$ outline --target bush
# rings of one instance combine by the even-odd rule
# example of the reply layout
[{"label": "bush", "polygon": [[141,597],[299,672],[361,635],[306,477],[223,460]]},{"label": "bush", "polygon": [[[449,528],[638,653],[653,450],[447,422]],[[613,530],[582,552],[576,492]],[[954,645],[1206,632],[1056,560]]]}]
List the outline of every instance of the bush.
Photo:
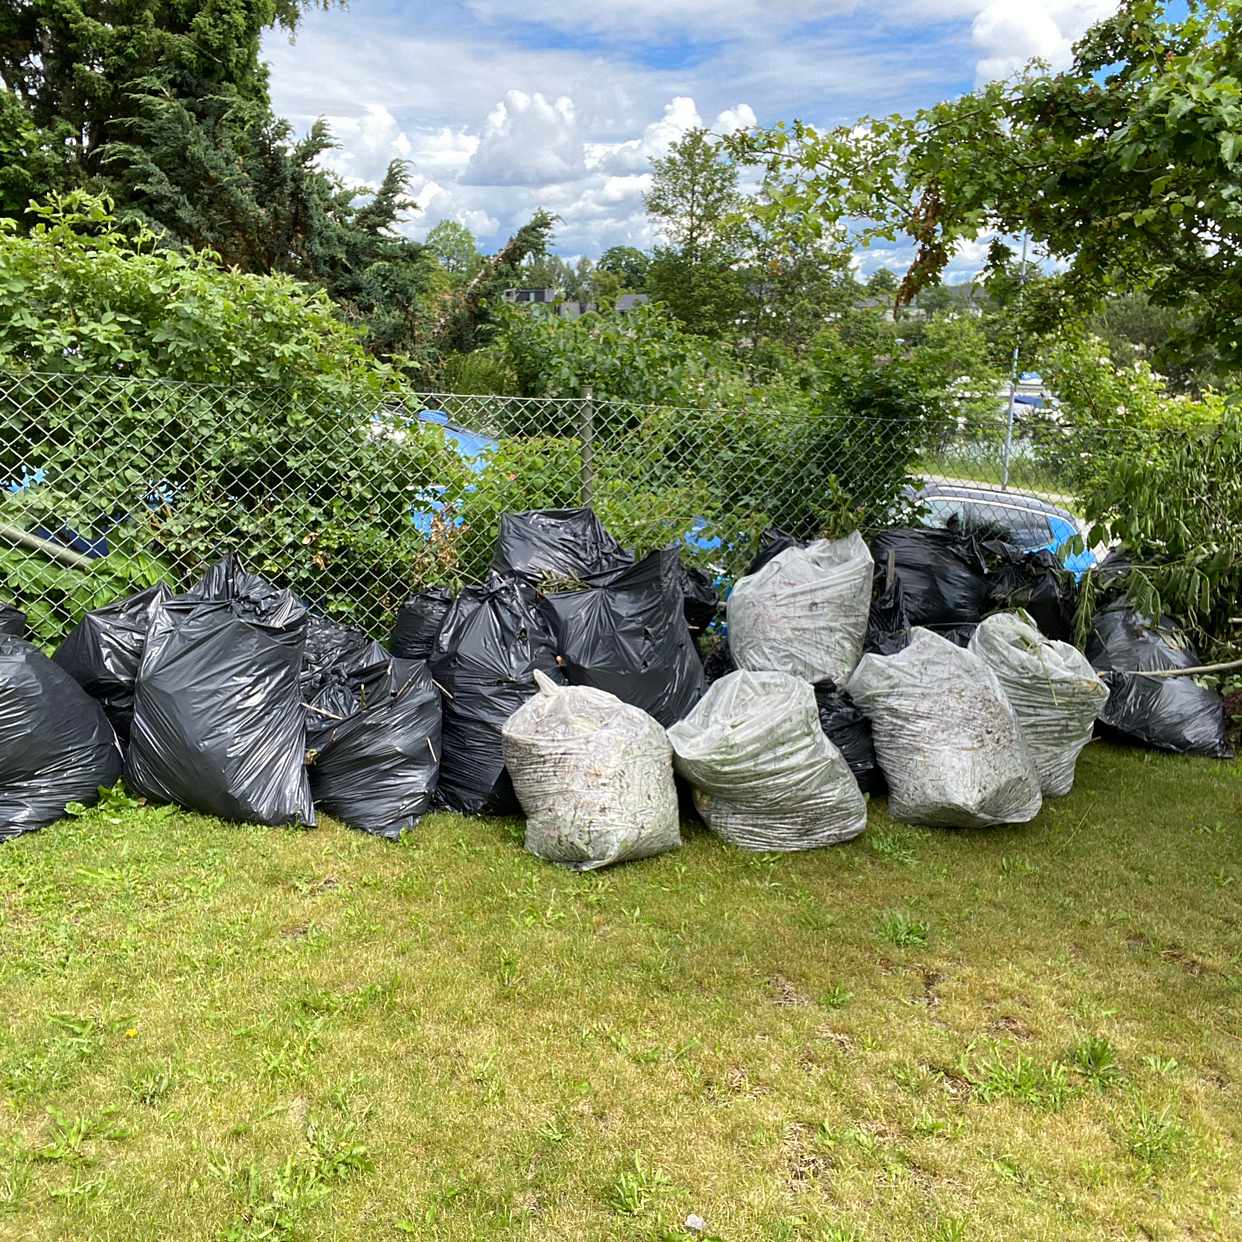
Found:
[{"label": "bush", "polygon": [[1093,525],[1090,540],[1122,543],[1134,566],[1126,586],[1137,609],[1153,616],[1167,610],[1179,616],[1211,643],[1237,644],[1230,620],[1242,595],[1242,411],[1219,394],[1208,391],[1200,400],[1170,396],[1160,376],[1144,363],[1114,367],[1098,339],[1064,342],[1048,360],[1047,370],[1071,430],[1047,437],[1050,445],[1059,445],[1059,468],[1079,496],[1083,514]]},{"label": "bush", "polygon": [[[365,354],[354,331],[338,321],[326,296],[284,276],[259,277],[221,269],[210,253],[160,251],[149,233],[121,233],[106,200],[74,194],[37,209],[42,221],[25,237],[0,220],[0,484],[21,489],[0,500],[0,520],[14,526],[106,536],[113,551],[91,572],[119,590],[144,584],[154,556],[176,583],[226,549],[237,548],[256,570],[285,583],[335,615],[366,615],[395,605],[426,546],[410,520],[431,486],[461,490],[467,472],[438,429],[409,425],[402,411],[406,390],[401,375]],[[76,619],[91,589],[47,590],[28,558],[5,554],[0,569],[14,594],[53,599],[53,614],[40,619],[43,632]]]}]

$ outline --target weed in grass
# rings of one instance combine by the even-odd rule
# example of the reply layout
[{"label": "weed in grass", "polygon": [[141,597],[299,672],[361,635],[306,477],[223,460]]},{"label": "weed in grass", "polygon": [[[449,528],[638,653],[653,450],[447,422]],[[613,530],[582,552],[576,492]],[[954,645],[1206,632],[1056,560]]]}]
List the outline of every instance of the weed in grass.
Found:
[{"label": "weed in grass", "polygon": [[160,1065],[148,1067],[139,1071],[130,1084],[129,1089],[132,1098],[139,1104],[150,1107],[162,1101],[170,1092],[174,1085],[174,1077],[170,1060]]},{"label": "weed in grass", "polygon": [[78,1115],[70,1117],[54,1109],[47,1110],[52,1121],[53,1134],[43,1145],[34,1149],[31,1154],[40,1161],[55,1162],[86,1162],[91,1158],[84,1148],[86,1143],[96,1138],[112,1141],[120,1141],[129,1137],[129,1132],[111,1121],[117,1110],[110,1107],[94,1115]]},{"label": "weed in grass", "polygon": [[95,1197],[106,1187],[106,1178],[97,1178],[85,1180],[76,1175],[74,1180],[69,1186],[53,1189],[48,1192],[49,1199],[68,1201],[76,1199],[90,1199]]},{"label": "weed in grass", "polygon": [[497,957],[496,975],[500,988],[507,991],[513,990],[519,982],[520,974],[518,959],[514,953],[504,952]]},{"label": "weed in grass", "polygon": [[990,1163],[993,1172],[1002,1180],[1028,1190],[1034,1185],[1034,1179],[1029,1168],[1018,1158],[1006,1153],[992,1159]]},{"label": "weed in grass", "polygon": [[1072,1093],[1064,1063],[1055,1060],[1047,1066],[1041,1066],[1031,1057],[1018,1051],[1010,1062],[997,1052],[973,1067],[970,1063],[969,1052],[959,1059],[958,1070],[970,1083],[979,1099],[985,1102],[1006,1098],[1055,1111],[1063,1105]]},{"label": "weed in grass", "polygon": [[1155,1111],[1141,1104],[1138,1109],[1123,1124],[1123,1140],[1128,1153],[1150,1172],[1163,1168],[1184,1151],[1188,1141],[1188,1133],[1168,1107]]},{"label": "weed in grass", "polygon": [[606,1198],[608,1205],[615,1213],[630,1216],[640,1216],[647,1208],[655,1196],[671,1184],[667,1176],[659,1167],[647,1165],[636,1151],[626,1166],[620,1171],[608,1188]]},{"label": "weed in grass", "polygon": [[1177,1072],[1180,1068],[1180,1064],[1176,1058],[1168,1057],[1163,1057],[1157,1054],[1150,1054],[1143,1058],[1143,1065],[1156,1074],[1167,1077]]},{"label": "weed in grass", "polygon": [[306,1130],[306,1139],[311,1152],[311,1160],[317,1177],[330,1185],[340,1184],[356,1174],[368,1172],[374,1168],[367,1148],[356,1140],[352,1126],[336,1130],[324,1125],[310,1122]]},{"label": "weed in grass", "polygon": [[933,1226],[929,1235],[930,1242],[964,1242],[967,1237],[967,1219],[960,1217],[945,1217],[938,1220]]},{"label": "weed in grass", "polygon": [[567,1132],[560,1128],[558,1124],[551,1120],[542,1124],[536,1131],[537,1136],[545,1142],[556,1145],[565,1142],[569,1137]]},{"label": "weed in grass", "polygon": [[1103,1089],[1118,1085],[1124,1080],[1113,1046],[1105,1036],[1093,1035],[1079,1042],[1072,1050],[1070,1058],[1074,1067],[1081,1075],[1098,1088]]},{"label": "weed in grass", "polygon": [[948,1122],[931,1114],[925,1110],[914,1121],[912,1128],[914,1134],[923,1137],[938,1137],[948,1134],[950,1127]]},{"label": "weed in grass", "polygon": [[307,1152],[291,1155],[271,1173],[266,1173],[255,1163],[238,1164],[225,1155],[209,1161],[209,1172],[232,1185],[240,1206],[237,1217],[222,1235],[226,1242],[284,1242],[300,1234],[306,1215],[329,1195],[332,1189],[358,1174],[371,1171],[373,1166],[366,1148],[355,1141],[352,1130],[334,1131],[311,1123],[306,1127]]},{"label": "weed in grass", "polygon": [[902,911],[889,908],[881,914],[879,927],[881,939],[899,948],[926,947],[929,941],[930,928],[927,922],[914,919]]},{"label": "weed in grass", "polygon": [[31,1174],[25,1151],[14,1141],[0,1150],[0,1215],[14,1212],[23,1205],[27,1197]]},{"label": "weed in grass", "polygon": [[866,1242],[864,1235],[852,1227],[841,1225],[831,1225],[818,1235],[819,1242]]},{"label": "weed in grass", "polygon": [[282,1041],[279,1048],[260,1055],[261,1072],[267,1077],[279,1080],[286,1080],[301,1077],[308,1073],[314,1056],[321,1044],[321,1033],[324,1019],[320,1017],[308,1022],[294,1023],[295,1027],[301,1027],[297,1034]]},{"label": "weed in grass", "polygon": [[918,857],[909,844],[906,836],[890,831],[879,830],[867,834],[867,842],[872,852],[885,860],[907,866],[913,866]]},{"label": "weed in grass", "polygon": [[839,1009],[845,1007],[853,998],[853,992],[848,990],[841,982],[833,985],[819,997],[819,1003],[823,1006],[830,1009]]},{"label": "weed in grass", "polygon": [[1039,866],[1024,856],[1005,854],[1001,860],[1001,871],[1004,875],[1017,878],[1034,876],[1039,874]]},{"label": "weed in grass", "polygon": [[912,1095],[918,1095],[924,1093],[932,1078],[923,1067],[912,1059],[906,1059],[893,1069],[892,1076],[895,1083],[905,1092]]}]

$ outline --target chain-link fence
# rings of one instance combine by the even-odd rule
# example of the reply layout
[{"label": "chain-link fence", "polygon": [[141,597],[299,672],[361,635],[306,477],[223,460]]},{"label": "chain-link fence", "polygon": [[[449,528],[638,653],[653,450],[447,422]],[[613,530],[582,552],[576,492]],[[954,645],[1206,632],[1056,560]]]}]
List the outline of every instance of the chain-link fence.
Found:
[{"label": "chain-link fence", "polygon": [[28,613],[35,636],[51,642],[82,612],[159,578],[181,587],[224,551],[237,551],[249,567],[298,592],[308,603],[383,637],[401,600],[418,585],[475,582],[485,577],[500,516],[507,511],[592,505],[618,540],[642,550],[680,540],[689,559],[727,578],[745,566],[764,527],[778,526],[803,537],[917,520],[941,524],[956,517],[1020,530],[1029,546],[1064,545],[1075,533],[1056,510],[1072,510],[1075,473],[1091,446],[1046,414],[1025,410],[1010,428],[1000,397],[995,419],[969,422],[954,416],[871,419],[801,409],[657,407],[614,401],[422,394],[412,401],[348,393],[332,399],[232,385],[196,385],[96,375],[0,374],[0,591]]}]

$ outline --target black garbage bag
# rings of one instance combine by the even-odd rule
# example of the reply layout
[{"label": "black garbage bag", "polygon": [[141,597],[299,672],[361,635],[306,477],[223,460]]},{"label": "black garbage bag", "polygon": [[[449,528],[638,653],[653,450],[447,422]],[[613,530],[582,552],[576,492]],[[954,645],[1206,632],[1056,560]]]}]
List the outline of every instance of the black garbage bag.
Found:
[{"label": "black garbage bag", "polygon": [[532,675],[537,668],[562,685],[566,682],[557,661],[557,640],[550,617],[539,605],[539,595],[529,583],[493,574],[485,586],[465,589],[451,607],[441,627],[430,662],[432,676],[444,694],[441,769],[436,801],[452,810],[475,814],[514,814],[520,809],[503,761],[501,729],[512,713],[538,690]]},{"label": "black garbage bag", "polygon": [[289,610],[291,602],[305,611],[305,605],[287,590],[279,588],[261,575],[248,571],[236,555],[230,552],[207,568],[197,583],[186,591],[179,599],[233,603],[237,614],[260,620],[273,613],[281,616]]},{"label": "black garbage bag", "polygon": [[992,610],[1026,610],[1044,637],[1065,642],[1072,641],[1079,592],[1073,574],[1065,569],[1054,554],[1047,549],[1029,553],[1007,542],[992,540],[984,543],[984,550],[990,562],[989,583],[989,605]]},{"label": "black garbage bag", "polygon": [[153,608],[169,599],[170,591],[160,584],[86,614],[61,643],[53,657],[56,663],[73,677],[90,696],[101,703],[123,746],[128,744],[133,710],[135,681],[146,642],[148,625]]},{"label": "black garbage bag", "polygon": [[304,696],[310,696],[321,687],[330,669],[341,661],[356,657],[367,650],[372,641],[363,632],[308,610],[302,666],[300,681]]},{"label": "black garbage bag", "polygon": [[590,508],[561,510],[539,510],[503,515],[491,567],[498,574],[515,574],[536,585],[546,580],[579,581],[624,571],[634,563],[634,554],[625,549],[610,535]]},{"label": "black garbage bag", "polygon": [[926,628],[958,646],[964,648],[969,647],[970,641],[979,626],[979,621],[939,625],[931,625]]},{"label": "black garbage bag", "polygon": [[32,644],[13,636],[0,636],[0,841],[48,826],[60,818],[69,803],[94,804],[100,788],[112,786],[121,775],[122,759],[115,733],[101,706],[68,674]]},{"label": "black garbage bag", "polygon": [[390,649],[395,656],[410,660],[425,660],[430,657],[438,631],[453,601],[452,593],[445,587],[433,587],[410,596],[399,608],[390,640]]},{"label": "black garbage bag", "polygon": [[909,625],[930,627],[980,621],[989,607],[989,587],[987,567],[979,542],[976,538],[946,529],[908,528],[885,531],[872,537],[869,544],[877,570],[892,571],[899,577]]},{"label": "black garbage bag", "polygon": [[337,662],[363,651],[371,641],[365,634],[318,613],[292,593],[276,586],[263,576],[246,570],[239,559],[231,552],[207,569],[201,579],[180,598],[232,603],[238,615],[261,621],[273,614],[282,615],[291,603],[306,612],[306,619],[300,680],[303,697],[311,697],[320,688],[326,668]]},{"label": "black garbage bag", "polygon": [[682,565],[680,569],[684,616],[694,636],[698,636],[716,619],[719,609],[719,594],[711,577],[704,571],[695,567]]},{"label": "black garbage bag", "polygon": [[171,803],[229,820],[270,824],[315,823],[305,764],[305,716],[299,685],[306,621],[305,609],[286,591],[281,602],[268,597],[259,618],[245,601],[182,598],[154,607],[137,681],[126,780],[131,789],[155,801]]},{"label": "black garbage bag", "polygon": [[25,613],[12,606],[0,604],[0,635],[21,638],[25,636],[27,628],[27,618]]},{"label": "black garbage bag", "polygon": [[887,786],[877,761],[870,722],[845,691],[838,689],[830,679],[814,685],[820,725],[824,733],[842,754],[863,792],[880,794],[886,791]]},{"label": "black garbage bag", "polygon": [[705,681],[708,686],[732,672],[736,671],[736,666],[733,660],[727,639],[723,638],[708,649],[703,661]]},{"label": "black garbage bag", "polygon": [[375,642],[365,649],[344,658],[327,670],[324,684],[307,709],[307,758],[311,791],[317,806],[354,827],[395,841],[403,829],[413,828],[429,808],[438,780],[441,743],[441,701],[426,662],[394,658]]},{"label": "black garbage bag", "polygon": [[1114,604],[1096,614],[1085,654],[1111,692],[1099,719],[1104,731],[1161,750],[1227,759],[1234,756],[1228,742],[1225,703],[1220,693],[1197,684],[1191,677],[1151,678],[1135,675],[1139,671],[1195,667],[1201,663],[1198,653],[1167,617],[1156,626],[1124,603]]},{"label": "black garbage bag", "polygon": [[653,552],[620,573],[588,577],[584,589],[548,593],[544,604],[553,616],[568,683],[603,690],[647,712],[666,728],[688,715],[706,689],[702,662],[698,656],[684,616],[680,564],[675,546]]},{"label": "black garbage bag", "polygon": [[876,563],[874,572],[872,597],[863,652],[890,656],[909,645],[911,625],[907,611],[900,577],[895,573],[889,574],[886,566]]},{"label": "black garbage bag", "polygon": [[791,547],[803,548],[807,546],[806,542],[798,539],[779,528],[767,528],[761,533],[757,552],[746,571],[746,575],[754,575],[765,565],[781,553]]}]

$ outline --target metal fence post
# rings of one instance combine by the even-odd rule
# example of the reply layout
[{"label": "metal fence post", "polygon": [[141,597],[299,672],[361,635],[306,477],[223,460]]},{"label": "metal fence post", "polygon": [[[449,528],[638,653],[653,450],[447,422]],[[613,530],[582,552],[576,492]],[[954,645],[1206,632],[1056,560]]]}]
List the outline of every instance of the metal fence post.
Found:
[{"label": "metal fence post", "polygon": [[580,408],[579,430],[581,467],[580,484],[581,503],[585,508],[593,504],[593,455],[594,421],[593,388],[587,387]]},{"label": "metal fence post", "polygon": [[1023,307],[1023,295],[1026,285],[1029,232],[1024,232],[1021,264],[1019,276],[1019,288],[1016,306],[1016,323],[1015,342],[1012,356],[1008,400],[1007,425],[1003,456],[1003,467],[1002,490],[1009,490],[1010,470],[1014,433],[1016,391],[1018,383],[1022,332],[1021,314]]}]

